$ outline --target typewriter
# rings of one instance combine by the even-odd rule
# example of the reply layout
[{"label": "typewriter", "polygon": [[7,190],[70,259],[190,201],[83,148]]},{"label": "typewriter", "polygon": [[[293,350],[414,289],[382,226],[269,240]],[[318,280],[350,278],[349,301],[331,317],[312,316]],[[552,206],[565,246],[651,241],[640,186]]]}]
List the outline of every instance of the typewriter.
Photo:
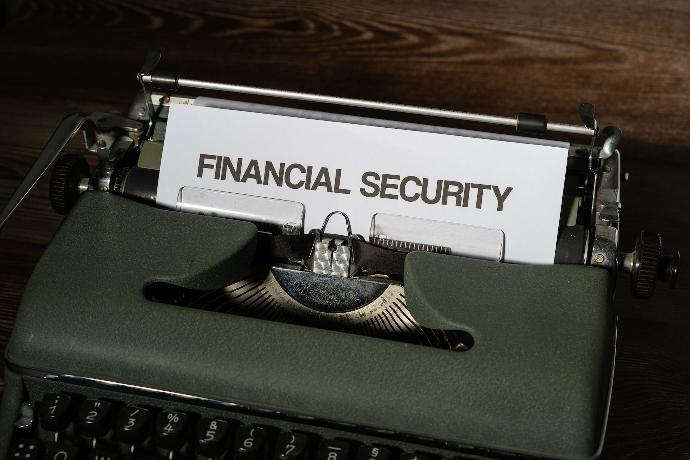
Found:
[{"label": "typewriter", "polygon": [[[236,460],[420,460],[499,458],[593,458],[600,455],[605,433],[615,358],[616,319],[611,307],[617,271],[629,272],[633,294],[650,298],[659,280],[675,285],[680,254],[663,252],[659,234],[642,233],[632,253],[621,252],[618,244],[620,197],[620,129],[598,127],[593,104],[580,105],[581,126],[551,123],[544,116],[524,114],[511,118],[193,80],[156,70],[160,55],[150,54],[138,76],[142,89],[127,114],[81,113],[66,116],[0,216],[1,227],[51,167],[50,196],[54,209],[67,216],[37,265],[28,284],[6,354],[5,388],[0,409],[0,459],[32,460],[205,459]],[[157,195],[170,112],[175,106],[198,103],[191,90],[233,93],[222,104],[224,109],[410,132],[468,136],[462,128],[444,126],[443,120],[483,127],[484,134],[511,128],[530,143],[554,137],[566,143],[567,159],[553,264],[511,263],[506,257],[502,230],[484,231],[437,221],[377,214],[366,236],[350,229],[352,216],[333,208],[321,227],[305,228],[302,208],[291,202],[181,188],[175,209],[161,208]],[[71,138],[84,131],[85,155],[62,155]],[[200,163],[200,173],[213,174],[217,158],[210,156]],[[377,112],[377,117],[341,113],[355,108]],[[242,101],[239,95],[280,101],[271,104]],[[289,107],[295,102],[323,105],[323,110]],[[409,122],[404,116],[419,117],[427,123]]]}]

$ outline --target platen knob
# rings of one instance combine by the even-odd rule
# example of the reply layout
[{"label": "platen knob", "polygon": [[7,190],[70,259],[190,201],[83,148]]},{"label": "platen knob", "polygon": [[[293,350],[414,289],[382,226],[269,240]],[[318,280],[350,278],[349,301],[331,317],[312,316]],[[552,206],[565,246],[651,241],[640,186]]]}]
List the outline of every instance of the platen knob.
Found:
[{"label": "platen knob", "polygon": [[84,156],[80,155],[64,155],[55,162],[51,176],[49,193],[52,207],[57,213],[65,215],[76,202],[80,194],[80,186],[82,179],[89,178],[90,174],[89,166]]},{"label": "platen knob", "polygon": [[661,257],[662,242],[660,235],[653,235],[642,231],[636,240],[631,277],[631,283],[632,293],[635,297],[644,298],[649,298],[653,295],[659,270],[659,265]]},{"label": "platen knob", "polygon": [[620,268],[630,273],[631,279],[631,289],[633,296],[640,298],[650,298],[654,292],[657,280],[667,282],[670,288],[675,288],[677,279],[681,254],[677,251],[670,255],[662,255],[662,240],[660,235],[641,231],[637,239],[634,252],[622,254]]}]

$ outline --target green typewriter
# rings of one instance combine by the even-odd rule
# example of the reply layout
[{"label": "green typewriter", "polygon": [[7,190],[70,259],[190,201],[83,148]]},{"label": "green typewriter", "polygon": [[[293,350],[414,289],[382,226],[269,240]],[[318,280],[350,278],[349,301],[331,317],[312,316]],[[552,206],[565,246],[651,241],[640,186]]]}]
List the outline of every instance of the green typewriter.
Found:
[{"label": "green typewriter", "polygon": [[[200,460],[416,460],[507,458],[587,459],[599,456],[604,441],[615,359],[616,317],[611,308],[617,271],[628,271],[635,296],[650,297],[658,280],[675,285],[680,255],[663,253],[659,235],[641,234],[632,253],[618,248],[620,196],[620,129],[598,127],[593,104],[580,105],[581,126],[551,123],[542,115],[524,114],[511,118],[193,80],[156,70],[160,55],[150,54],[138,76],[142,89],[127,114],[75,113],[64,119],[0,216],[0,228],[49,169],[51,205],[67,216],[37,265],[27,287],[6,354],[5,388],[0,409],[0,459],[43,460],[189,459]],[[257,117],[259,138],[285,135],[260,123],[318,123],[350,142],[374,143],[358,130],[433,142],[485,142],[492,146],[560,146],[564,175],[554,178],[559,188],[547,263],[518,261],[509,254],[536,254],[537,246],[517,244],[507,228],[471,225],[454,218],[459,209],[507,208],[519,192],[495,183],[452,181],[455,171],[436,183],[419,174],[369,173],[360,195],[375,197],[380,206],[454,202],[441,219],[379,211],[365,218],[365,207],[343,211],[336,202],[359,194],[337,172],[290,161],[239,164],[222,152],[202,150],[193,160],[193,175],[227,185],[288,185],[272,197],[176,184],[164,202],[162,187],[176,173],[166,170],[183,107],[205,106],[216,116]],[[307,194],[319,187],[332,194],[319,205],[332,211],[313,224],[310,209],[292,193]],[[83,131],[86,155],[62,155],[71,138]],[[228,143],[250,135],[231,123],[222,134]],[[224,101],[187,95],[183,90],[234,94]],[[204,146],[208,136],[200,127],[187,141]],[[519,225],[536,231],[541,223],[525,218]],[[422,156],[404,159],[422,171]]]}]

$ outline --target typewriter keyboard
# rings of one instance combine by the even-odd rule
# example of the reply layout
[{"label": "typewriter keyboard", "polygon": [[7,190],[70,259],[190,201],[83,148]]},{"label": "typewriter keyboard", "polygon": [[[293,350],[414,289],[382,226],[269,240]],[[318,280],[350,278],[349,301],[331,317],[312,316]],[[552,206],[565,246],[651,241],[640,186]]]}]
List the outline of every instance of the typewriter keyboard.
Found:
[{"label": "typewriter keyboard", "polygon": [[229,411],[209,411],[203,405],[196,408],[188,403],[176,404],[174,400],[148,398],[113,398],[111,394],[89,395],[66,391],[40,393],[40,399],[23,403],[16,422],[11,446],[7,458],[13,460],[119,460],[132,459],[205,460],[209,459],[234,460],[430,460],[473,458],[444,453],[437,448],[401,443],[394,440],[335,429],[324,429],[317,424],[292,423],[248,416]]}]

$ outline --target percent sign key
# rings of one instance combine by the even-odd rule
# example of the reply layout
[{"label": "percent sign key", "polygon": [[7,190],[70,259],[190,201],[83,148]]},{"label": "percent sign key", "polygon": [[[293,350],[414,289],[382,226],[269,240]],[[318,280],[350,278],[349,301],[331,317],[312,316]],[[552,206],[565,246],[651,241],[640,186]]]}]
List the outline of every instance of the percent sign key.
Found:
[{"label": "percent sign key", "polygon": [[181,449],[187,441],[189,436],[189,417],[186,413],[173,411],[162,411],[157,415],[155,426],[155,430],[156,446],[160,448],[169,449]]}]

